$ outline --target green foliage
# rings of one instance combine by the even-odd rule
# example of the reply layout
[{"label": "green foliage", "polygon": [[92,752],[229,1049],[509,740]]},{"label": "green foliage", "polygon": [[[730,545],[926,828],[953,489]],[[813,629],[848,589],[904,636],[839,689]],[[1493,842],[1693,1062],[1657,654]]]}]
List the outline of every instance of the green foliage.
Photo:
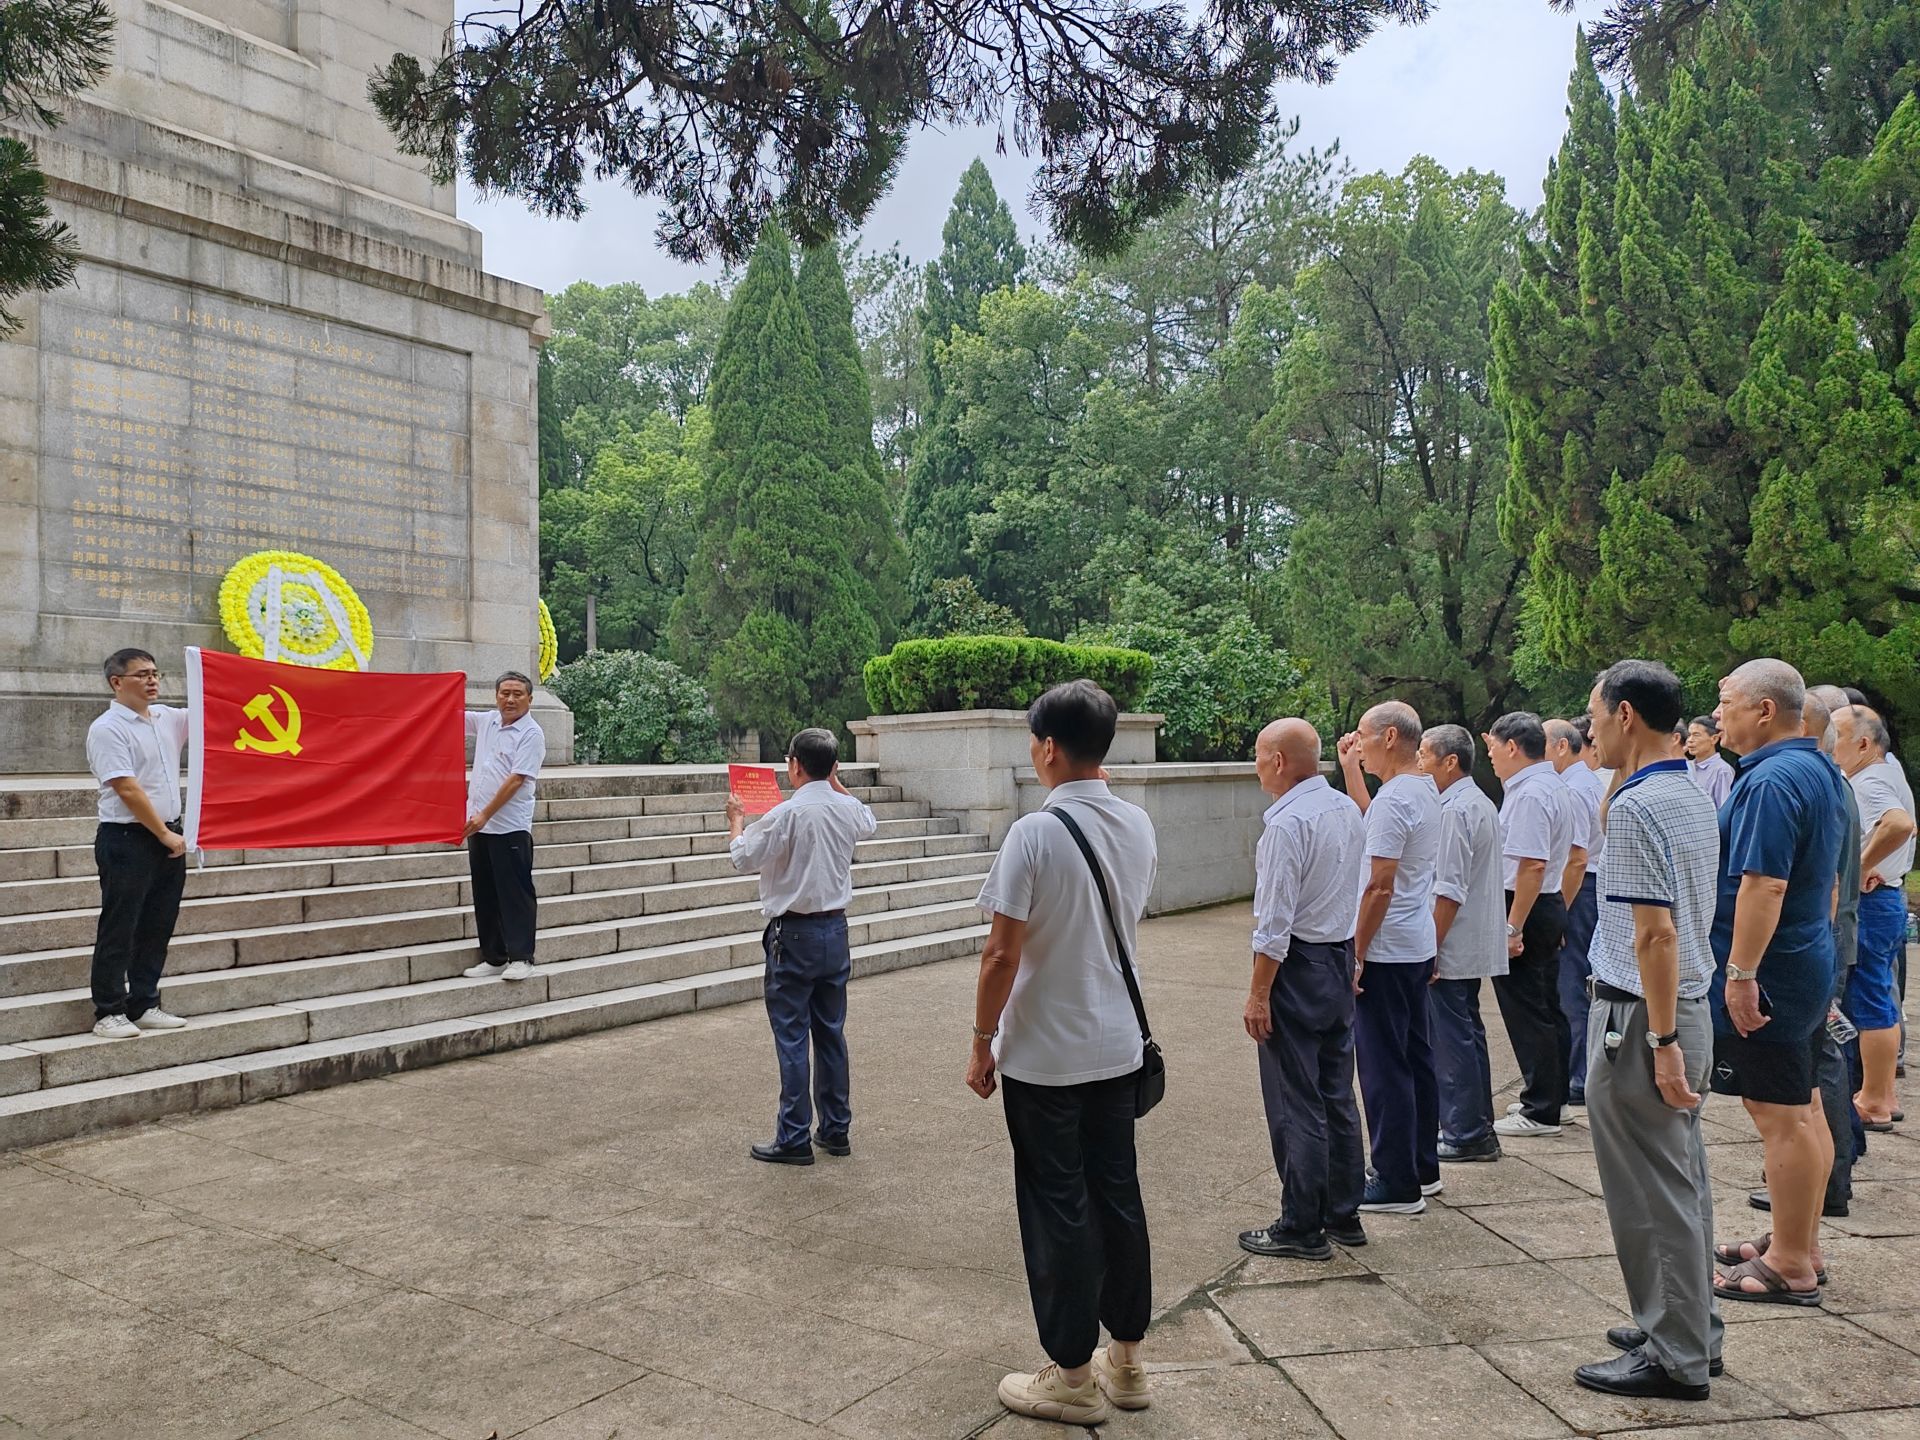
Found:
[{"label": "green foliage", "polygon": [[[0,0],[0,122],[25,121],[49,130],[61,121],[57,103],[93,85],[106,71],[111,53],[113,14],[108,0]],[[14,138],[0,138],[0,340],[15,332],[20,322],[5,306],[21,294],[58,289],[71,281],[79,256],[67,227],[53,219],[46,201],[46,182],[31,146]]]},{"label": "green foliage", "polygon": [[1019,618],[1008,608],[987,600],[980,595],[971,578],[964,576],[932,582],[927,630],[934,637],[977,635],[1025,636],[1026,630]]},{"label": "green foliage", "polygon": [[1076,642],[1106,644],[1144,652],[1152,658],[1152,678],[1140,701],[1141,710],[1166,716],[1157,741],[1160,760],[1202,762],[1251,759],[1258,732],[1276,717],[1301,716],[1325,731],[1330,728],[1324,685],[1310,680],[1300,666],[1243,617],[1203,640],[1174,626],[1139,623],[1088,628],[1075,636]]},{"label": "green foliage", "polygon": [[1140,651],[1101,645],[1070,645],[1039,639],[998,636],[971,636],[905,641],[867,663],[863,676],[868,704],[874,714],[902,714],[997,708],[1024,709],[1049,688],[1072,679],[1087,678],[1107,689],[1123,712],[1136,709],[1152,678],[1153,658]]},{"label": "green foliage", "polygon": [[586,763],[647,764],[717,763],[724,760],[714,708],[704,689],[680,668],[664,660],[633,651],[603,649],[561,666],[548,686],[573,713],[577,749]]}]

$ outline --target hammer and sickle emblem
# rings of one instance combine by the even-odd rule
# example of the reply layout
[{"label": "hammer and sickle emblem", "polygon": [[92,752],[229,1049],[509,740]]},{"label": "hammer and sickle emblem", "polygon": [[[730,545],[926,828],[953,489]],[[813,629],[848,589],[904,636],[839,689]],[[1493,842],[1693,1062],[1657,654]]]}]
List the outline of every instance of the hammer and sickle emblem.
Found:
[{"label": "hammer and sickle emblem", "polygon": [[[296,755],[300,753],[301,712],[293,698],[282,688],[274,686],[271,694],[257,694],[243,707],[246,717],[261,724],[271,738],[263,739],[244,728],[240,730],[234,743],[234,748],[241,751],[250,750],[271,755]],[[274,695],[278,696],[286,712],[284,724],[274,710]]]}]

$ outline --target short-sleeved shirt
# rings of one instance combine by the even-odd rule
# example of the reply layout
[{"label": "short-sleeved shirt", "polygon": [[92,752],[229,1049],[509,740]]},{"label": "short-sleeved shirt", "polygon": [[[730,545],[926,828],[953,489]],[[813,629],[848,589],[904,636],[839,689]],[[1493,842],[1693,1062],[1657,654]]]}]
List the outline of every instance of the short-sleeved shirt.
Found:
[{"label": "short-sleeved shirt", "polygon": [[786,800],[752,822],[729,845],[729,856],[737,871],[758,873],[762,913],[769,919],[789,914],[815,915],[845,909],[854,893],[851,871],[858,843],[875,834],[878,824],[872,810],[855,796],[835,790],[827,780],[803,783]]},{"label": "short-sleeved shirt", "polygon": [[1838,875],[1838,890],[1833,922],[1835,941],[1835,996],[1842,994],[1846,981],[1846,974],[1857,961],[1862,847],[1862,835],[1859,809],[1850,785],[1841,790],[1848,814],[1843,833]]},{"label": "short-sleeved shirt", "polygon": [[1788,882],[1778,925],[1760,963],[1759,983],[1771,1003],[1773,1021],[1747,1038],[1763,1043],[1804,1043],[1827,1012],[1834,974],[1833,896],[1847,815],[1841,773],[1810,738],[1794,737],[1767,745],[1743,758],[1727,803],[1719,810],[1721,869],[1712,942],[1717,972],[1713,995],[1716,1028],[1727,1034],[1734,1029],[1724,1010],[1724,974],[1731,948],[1736,902],[1743,876],[1751,873]]},{"label": "short-sleeved shirt", "polygon": [[1268,807],[1256,851],[1253,950],[1283,963],[1294,938],[1306,943],[1337,944],[1354,938],[1358,902],[1352,879],[1363,863],[1364,823],[1356,803],[1316,773],[1294,785]]},{"label": "short-sleeved shirt", "polygon": [[[1027,923],[1025,944],[994,1047],[998,1070],[1012,1078],[1037,1085],[1067,1085],[1119,1077],[1139,1069],[1142,1053],[1141,1036],[1108,921],[1087,863],[1060,819],[1044,811],[1015,820],[990,869],[977,904],[984,911]],[[1114,915],[1129,955],[1138,966],[1137,927],[1151,891],[1157,867],[1157,846],[1146,811],[1113,795],[1103,781],[1065,782],[1049,791],[1045,810],[1064,809],[1077,821],[1103,868]]]},{"label": "short-sleeved shirt", "polygon": [[1459,908],[1439,948],[1436,974],[1442,979],[1466,979],[1505,975],[1510,972],[1506,938],[1506,915],[1501,872],[1501,843],[1497,812],[1490,799],[1471,779],[1460,779],[1440,794],[1442,841],[1434,885],[1434,896],[1453,901]]},{"label": "short-sleeved shirt", "polygon": [[1359,877],[1359,892],[1364,892],[1373,859],[1382,858],[1398,861],[1392,892],[1384,915],[1364,958],[1368,964],[1420,964],[1435,958],[1436,944],[1432,905],[1433,883],[1441,843],[1440,798],[1432,778],[1424,774],[1409,771],[1386,781],[1374,795],[1365,813],[1365,858]]},{"label": "short-sleeved shirt", "polygon": [[1586,854],[1588,876],[1595,875],[1604,853],[1605,837],[1600,814],[1605,792],[1598,773],[1577,762],[1561,773],[1561,777],[1573,797],[1576,823],[1571,844],[1580,846]]},{"label": "short-sleeved shirt", "polygon": [[532,830],[536,782],[545,753],[544,733],[529,712],[509,726],[502,724],[498,710],[465,712],[465,734],[476,737],[468,794],[468,815],[477,815],[484,810],[512,774],[524,777],[520,787],[480,830],[483,834],[500,835]]},{"label": "short-sleeved shirt", "polygon": [[1563,884],[1565,867],[1575,831],[1575,813],[1572,795],[1549,761],[1541,760],[1516,773],[1506,782],[1499,814],[1502,829],[1503,887],[1513,891],[1522,860],[1543,861],[1542,893],[1557,893]]},{"label": "short-sleeved shirt", "polygon": [[1717,808],[1724,805],[1732,787],[1735,774],[1734,769],[1717,753],[1702,761],[1687,761],[1691,779]]},{"label": "short-sleeved shirt", "polygon": [[1689,776],[1687,761],[1669,760],[1646,766],[1623,782],[1607,808],[1607,843],[1600,871],[1597,926],[1588,957],[1597,980],[1637,995],[1644,995],[1635,942],[1634,905],[1654,905],[1670,909],[1677,940],[1678,995],[1685,1000],[1703,997],[1712,986],[1715,968],[1711,939],[1719,869],[1719,832],[1715,807]]},{"label": "short-sleeved shirt", "polygon": [[185,709],[153,704],[145,717],[115,700],[89,727],[86,746],[89,768],[98,784],[97,819],[104,824],[139,824],[110,782],[128,776],[138,781],[161,821],[170,824],[181,817],[180,756],[188,736],[188,713]]},{"label": "short-sleeved shirt", "polygon": [[[1885,815],[1894,810],[1906,811],[1911,817],[1911,796],[1905,793],[1899,773],[1885,759],[1864,766],[1849,778],[1849,784],[1858,807],[1859,832],[1863,840],[1871,833]],[[1875,866],[1874,870],[1888,886],[1898,886],[1913,867],[1916,846],[1914,837],[1910,838]]]}]

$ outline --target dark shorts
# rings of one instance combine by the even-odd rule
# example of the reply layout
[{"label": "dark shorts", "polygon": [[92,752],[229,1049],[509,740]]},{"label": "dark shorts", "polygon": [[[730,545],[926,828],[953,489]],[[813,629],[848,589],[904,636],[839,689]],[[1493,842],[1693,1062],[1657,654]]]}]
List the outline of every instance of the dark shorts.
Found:
[{"label": "dark shorts", "polygon": [[[1715,1094],[1739,1096],[1752,1102],[1785,1105],[1805,1105],[1815,1098],[1815,1061],[1824,1027],[1817,1025],[1803,1041],[1768,1040],[1726,1032],[1715,1032],[1711,1088]],[[1775,1025],[1768,1025],[1759,1034],[1773,1031]]]}]

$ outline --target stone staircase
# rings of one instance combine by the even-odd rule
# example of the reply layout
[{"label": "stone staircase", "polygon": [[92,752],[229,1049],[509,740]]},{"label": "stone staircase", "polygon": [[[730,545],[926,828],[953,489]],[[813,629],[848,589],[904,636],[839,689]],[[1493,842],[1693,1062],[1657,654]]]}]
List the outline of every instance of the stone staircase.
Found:
[{"label": "stone staircase", "polygon": [[[119,1041],[93,1038],[88,982],[97,904],[90,781],[0,783],[0,1150],[191,1109],[229,1105],[760,997],[762,923],[753,877],[736,875],[725,855],[725,767],[574,767],[542,776],[534,829],[540,963],[529,981],[467,980],[460,972],[477,959],[465,851],[447,846],[215,853],[190,874],[162,989],[165,1007],[189,1020],[186,1029]],[[986,931],[973,904],[990,860],[987,842],[877,783],[874,766],[843,766],[843,781],[876,810],[878,833],[857,850],[849,923],[855,976],[950,958],[975,950]]]}]

